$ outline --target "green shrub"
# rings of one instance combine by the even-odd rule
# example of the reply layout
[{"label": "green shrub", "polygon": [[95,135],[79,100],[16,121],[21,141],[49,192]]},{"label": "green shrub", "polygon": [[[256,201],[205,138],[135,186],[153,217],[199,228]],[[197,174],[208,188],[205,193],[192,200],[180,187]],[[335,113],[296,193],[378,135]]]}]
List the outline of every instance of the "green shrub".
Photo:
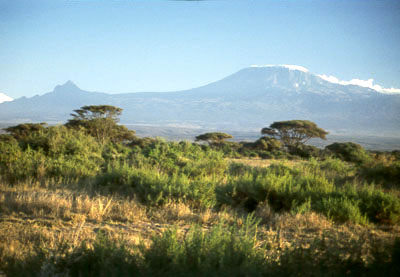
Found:
[{"label": "green shrub", "polygon": [[28,147],[25,151],[20,148],[19,144],[15,141],[0,141],[0,170],[1,178],[6,181],[12,184],[22,181],[30,179],[39,179],[43,178],[46,173],[46,166],[48,165],[46,161],[46,157],[42,151],[35,151]]},{"label": "green shrub", "polygon": [[359,206],[361,211],[367,215],[368,219],[372,222],[376,223],[389,224],[396,224],[400,223],[400,199],[395,195],[388,193],[383,192],[382,190],[376,189],[373,187],[365,187],[358,192],[356,198],[360,199]]},{"label": "green shrub", "polygon": [[40,180],[45,177],[52,178],[80,178],[93,176],[99,172],[103,163],[103,159],[101,156],[101,147],[93,138],[80,131],[74,130],[70,130],[62,126],[44,128],[38,131],[32,132],[25,136],[19,141],[14,140],[0,141],[0,172],[4,179],[14,183],[18,181],[26,180],[30,178]]},{"label": "green shrub", "polygon": [[311,145],[300,144],[298,145],[289,147],[288,150],[290,154],[298,156],[303,158],[320,157],[322,156],[322,150],[316,147]]},{"label": "green shrub", "polygon": [[334,143],[329,145],[325,147],[325,150],[329,153],[331,153],[337,157],[345,161],[351,162],[359,164],[365,163],[371,161],[371,158],[362,146],[358,144],[350,142],[345,142],[347,143]]},{"label": "green shrub", "polygon": [[68,272],[68,276],[131,276],[139,273],[137,260],[139,259],[124,247],[124,242],[116,242],[109,239],[104,231],[100,230],[97,234],[96,239],[93,243],[84,240],[81,245],[72,251],[58,257],[48,266],[51,271],[50,275],[64,274]]},{"label": "green shrub", "polygon": [[268,137],[262,137],[250,145],[249,146],[254,149],[259,150],[272,151],[276,151],[282,148],[282,143],[278,140],[274,138]]},{"label": "green shrub", "polygon": [[374,163],[370,163],[362,166],[359,172],[359,176],[371,182],[382,184],[387,187],[400,188],[400,161],[396,161],[388,164],[382,162]]},{"label": "green shrub", "polygon": [[[244,206],[249,212],[255,210],[259,203],[266,201],[275,212],[288,211],[295,213],[303,213],[309,211],[314,211],[325,215],[338,222],[344,222],[348,221],[361,224],[366,224],[370,222],[382,224],[398,224],[400,217],[400,199],[392,194],[384,192],[378,188],[365,185],[359,186],[355,183],[342,184],[336,184],[334,180],[326,177],[318,163],[311,162],[297,169],[293,169],[280,165],[272,165],[268,168],[262,169],[236,165],[232,165],[230,177],[225,185],[216,187],[217,201],[218,205]],[[332,161],[322,165],[322,167],[342,171],[348,169],[339,163]]]},{"label": "green shrub", "polygon": [[132,167],[127,164],[115,165],[108,167],[107,171],[96,178],[96,184],[107,188],[112,191],[124,192],[125,194],[128,191],[135,194],[143,202],[150,205],[162,205],[172,200],[177,201],[186,201],[192,205],[198,207],[210,207],[214,206],[216,202],[215,197],[215,188],[218,182],[211,176],[203,176],[193,179],[182,173],[178,173],[171,175],[153,169],[139,168]]},{"label": "green shrub", "polygon": [[205,150],[199,145],[188,142],[181,142],[179,143],[158,141],[144,148],[142,152],[147,164],[154,168],[157,168],[163,172],[169,174],[183,173],[191,177],[212,175],[219,176],[223,174],[227,168],[227,164],[225,160],[222,152],[208,148]]},{"label": "green shrub", "polygon": [[368,224],[368,220],[366,216],[362,214],[360,210],[358,201],[351,200],[345,197],[335,198],[329,197],[327,198],[323,198],[320,202],[316,204],[316,209],[320,212],[324,214],[329,218],[333,219],[337,222],[341,223],[349,221],[360,224],[364,225]]},{"label": "green shrub", "polygon": [[185,235],[178,233],[176,229],[167,231],[160,236],[153,237],[152,244],[148,250],[143,246],[142,251],[146,265],[146,270],[149,275],[200,276],[264,276],[267,272],[267,264],[261,249],[257,249],[255,245],[256,225],[254,218],[249,216],[241,227],[236,226],[228,227],[221,223],[213,227],[208,231],[204,231],[198,226],[193,226],[187,231]]}]

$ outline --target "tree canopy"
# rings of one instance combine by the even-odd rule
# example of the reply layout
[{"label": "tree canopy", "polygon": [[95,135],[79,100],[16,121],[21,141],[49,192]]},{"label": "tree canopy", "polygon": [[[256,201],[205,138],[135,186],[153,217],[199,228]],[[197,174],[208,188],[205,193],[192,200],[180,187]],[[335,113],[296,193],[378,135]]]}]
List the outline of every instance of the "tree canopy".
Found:
[{"label": "tree canopy", "polygon": [[46,123],[22,123],[24,124],[20,124],[6,128],[2,129],[9,133],[16,139],[21,139],[26,137],[32,133],[34,132],[38,132],[45,129],[47,125]]},{"label": "tree canopy", "polygon": [[116,142],[131,140],[135,137],[135,132],[132,130],[128,130],[124,125],[118,125],[119,117],[122,113],[122,109],[114,106],[106,105],[100,105],[96,106],[84,106],[74,111],[71,115],[73,118],[69,120],[65,125],[70,128],[84,128],[88,134],[96,138],[99,142],[103,144],[109,141]]},{"label": "tree canopy", "polygon": [[312,138],[318,138],[325,139],[328,132],[319,127],[313,122],[306,120],[292,120],[288,121],[280,121],[272,123],[269,127],[263,128],[261,131],[262,134],[271,136],[277,138],[281,140],[285,146],[297,146],[307,141]]},{"label": "tree canopy", "polygon": [[195,138],[197,142],[198,141],[206,141],[211,144],[215,144],[220,143],[227,139],[233,138],[233,136],[232,135],[220,132],[209,132],[211,133],[206,133],[198,136]]}]

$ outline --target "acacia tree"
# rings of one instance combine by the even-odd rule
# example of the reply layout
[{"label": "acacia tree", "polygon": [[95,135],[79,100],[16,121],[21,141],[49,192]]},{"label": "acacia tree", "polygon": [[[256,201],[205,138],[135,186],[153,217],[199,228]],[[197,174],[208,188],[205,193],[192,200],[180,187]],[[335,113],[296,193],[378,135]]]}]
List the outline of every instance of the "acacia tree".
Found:
[{"label": "acacia tree", "polygon": [[73,118],[69,120],[65,125],[70,128],[84,128],[88,134],[96,138],[99,142],[103,144],[110,141],[115,143],[134,139],[135,132],[126,128],[124,125],[118,125],[119,117],[122,113],[122,109],[114,106],[106,105],[100,105],[96,106],[92,105],[93,106],[84,106],[76,110],[71,115]]},{"label": "acacia tree", "polygon": [[262,134],[271,136],[277,138],[281,140],[285,146],[289,147],[296,146],[296,147],[312,138],[318,138],[325,139],[328,132],[319,127],[313,122],[306,120],[291,120],[289,121],[281,121],[272,123],[269,127],[263,128],[261,131]]},{"label": "acacia tree", "polygon": [[37,132],[41,131],[45,129],[47,125],[47,123],[25,123],[2,129],[6,131],[12,136],[16,139],[22,139],[35,132]]},{"label": "acacia tree", "polygon": [[196,141],[205,141],[209,143],[210,144],[219,144],[223,142],[227,139],[233,138],[233,136],[232,135],[220,132],[210,132],[212,133],[207,133],[200,135],[195,138]]}]

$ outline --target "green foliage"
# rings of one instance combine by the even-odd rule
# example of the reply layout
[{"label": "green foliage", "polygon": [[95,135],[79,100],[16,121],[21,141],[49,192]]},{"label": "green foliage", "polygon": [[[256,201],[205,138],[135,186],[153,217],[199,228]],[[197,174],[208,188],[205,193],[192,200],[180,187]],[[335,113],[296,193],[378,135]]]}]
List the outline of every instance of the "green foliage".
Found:
[{"label": "green foliage", "polygon": [[[189,142],[167,142],[161,139],[136,138],[128,145],[110,140],[100,142],[83,130],[63,126],[47,127],[40,125],[17,126],[11,135],[7,135],[0,142],[0,172],[2,180],[12,183],[28,180],[37,180],[71,178],[77,179],[92,178],[99,189],[105,192],[116,192],[135,196],[147,205],[159,206],[169,202],[184,202],[195,208],[216,208],[226,205],[237,207],[243,207],[250,212],[255,210],[260,203],[267,202],[274,212],[305,213],[311,211],[321,213],[338,222],[352,222],[362,224],[400,224],[400,201],[396,194],[363,182],[372,181],[393,188],[398,184],[400,167],[396,154],[373,153],[369,155],[361,146],[351,143],[335,143],[326,148],[333,156],[319,160],[309,157],[316,156],[320,159],[321,151],[317,148],[300,144],[287,147],[292,154],[279,150],[281,146],[279,140],[264,137],[253,143],[220,142],[216,145],[201,145]],[[234,154],[262,157],[295,157],[293,154],[309,158],[307,162],[303,161],[294,168],[275,163],[267,168],[257,168],[232,163],[229,169],[225,158],[228,154],[231,158]],[[122,109],[105,106],[88,106],[76,111],[76,118],[81,117],[85,120],[106,119],[115,122]],[[221,137],[219,133],[209,133],[213,136]]]},{"label": "green foliage", "polygon": [[146,263],[146,271],[151,275],[185,276],[189,275],[204,276],[219,276],[223,275],[232,276],[262,276],[267,273],[267,264],[261,249],[256,249],[255,242],[257,227],[257,223],[253,217],[249,216],[241,227],[236,225],[228,227],[221,223],[212,227],[210,231],[204,231],[198,226],[192,226],[183,237],[177,230],[170,230],[165,232],[160,236],[153,237],[152,244],[149,250],[143,247],[142,250]]},{"label": "green foliage", "polygon": [[[221,205],[241,206],[250,211],[254,211],[259,203],[267,201],[272,209],[277,212],[282,211],[289,211],[297,213],[311,210],[326,215],[335,221],[340,222],[350,221],[356,223],[365,224],[369,222],[385,224],[398,224],[400,219],[400,199],[396,196],[371,186],[364,185],[360,187],[352,185],[335,184],[335,178],[330,178],[335,164],[331,161],[321,165],[315,165],[312,161],[307,165],[296,170],[280,165],[272,166],[265,169],[258,169],[235,166],[231,170],[231,174],[226,185],[216,188],[217,202]],[[336,170],[340,171],[349,170],[341,165]],[[325,175],[327,165],[331,166]]]},{"label": "green foliage", "polygon": [[176,174],[170,175],[160,172],[156,172],[151,169],[140,169],[131,167],[125,165],[109,167],[109,170],[98,177],[96,183],[101,186],[106,186],[109,190],[129,192],[134,193],[143,202],[150,205],[161,205],[171,201],[184,201],[196,207],[213,207],[215,204],[215,195],[214,191],[217,181],[211,177],[201,177],[193,179],[184,174]]},{"label": "green foliage", "polygon": [[227,167],[223,155],[223,153],[209,148],[205,150],[199,145],[188,142],[179,142],[181,143],[157,141],[142,149],[142,153],[146,161],[145,163],[153,167],[157,168],[162,172],[169,174],[180,173],[187,175],[191,178],[201,176],[219,176],[223,174]]},{"label": "green foliage", "polygon": [[201,146],[187,142],[174,143],[174,142],[153,141],[151,144],[146,146],[138,152],[132,153],[126,161],[122,163],[118,162],[109,163],[106,172],[98,176],[96,183],[101,186],[108,187],[112,190],[116,190],[129,191],[135,194],[145,203],[152,205],[160,205],[168,202],[172,200],[179,201],[187,201],[194,206],[211,207],[215,205],[215,187],[220,183],[227,166],[222,153],[211,149],[203,150]]},{"label": "green foliage", "polygon": [[261,138],[254,142],[252,146],[255,149],[259,150],[272,151],[276,151],[282,148],[282,145],[280,141],[274,138],[266,137],[261,137]]},{"label": "green foliage", "polygon": [[361,165],[359,172],[359,176],[369,181],[374,183],[381,184],[388,188],[400,188],[400,161],[394,161],[389,163],[381,161],[376,161],[378,162],[373,162]]},{"label": "green foliage", "polygon": [[327,146],[324,148],[329,152],[327,153],[332,153],[335,157],[339,158],[345,161],[351,162],[359,164],[371,161],[371,158],[362,146],[358,144],[350,142],[345,142],[347,143],[334,143]]},{"label": "green foliage", "polygon": [[93,176],[99,172],[103,163],[101,155],[101,146],[91,137],[86,135],[81,131],[68,129],[63,126],[51,127],[35,132],[32,132],[18,141],[0,141],[0,171],[2,178],[12,183],[25,180],[32,178],[40,181],[43,177],[69,178],[77,178]]},{"label": "green foliage", "polygon": [[308,145],[300,144],[296,146],[289,146],[288,149],[290,154],[298,156],[304,158],[321,157],[322,155],[322,150],[314,146]]},{"label": "green foliage", "polygon": [[325,214],[328,218],[332,218],[337,222],[343,223],[349,221],[360,224],[364,225],[368,224],[367,216],[360,211],[359,204],[360,201],[351,200],[346,197],[341,198],[333,197],[327,197],[329,198],[324,198],[319,203],[318,201],[316,209]]},{"label": "green foliage", "polygon": [[13,184],[19,181],[26,180],[29,178],[40,178],[44,176],[43,168],[45,164],[46,157],[43,153],[39,151],[35,151],[28,147],[26,150],[22,150],[19,145],[17,141],[0,141],[0,173],[2,179],[9,182]]},{"label": "green foliage", "polygon": [[14,126],[13,126],[3,129],[12,135],[15,139],[20,140],[32,134],[32,133],[41,131],[45,128],[47,124],[45,123],[23,123],[25,124],[21,124]]},{"label": "green foliage", "polygon": [[49,266],[52,270],[51,275],[61,274],[68,272],[68,276],[129,276],[139,273],[138,263],[137,262],[138,258],[130,253],[128,249],[126,249],[123,242],[118,243],[109,239],[105,231],[99,230],[96,237],[96,240],[92,243],[85,241],[71,252],[68,252],[54,260]]},{"label": "green foliage", "polygon": [[[257,229],[258,221],[251,215],[243,219],[243,224],[226,225],[223,221],[206,230],[197,225],[193,225],[187,230],[183,232],[174,227],[153,236],[148,246],[142,243],[138,246],[132,246],[121,240],[112,240],[106,231],[98,230],[95,241],[87,240],[82,242],[79,246],[71,248],[67,243],[61,244],[56,251],[48,251],[42,247],[35,247],[29,257],[23,260],[13,257],[8,258],[5,263],[0,264],[0,269],[8,276],[295,276],[299,275],[316,276],[397,276],[400,269],[400,239],[387,243],[374,243],[369,249],[372,257],[366,262],[361,252],[365,246],[362,238],[352,238],[346,241],[345,245],[332,245],[325,236],[320,239],[314,239],[307,247],[297,243],[292,247],[273,249],[269,249],[268,244],[262,243],[257,239]],[[266,237],[269,242],[274,237]]]},{"label": "green foliage", "polygon": [[96,140],[102,144],[112,141],[114,143],[133,140],[135,132],[126,128],[126,126],[118,125],[119,117],[122,113],[122,109],[117,107],[106,105],[100,105],[98,106],[84,106],[74,111],[71,115],[73,118],[69,120],[65,125],[70,128],[74,128],[77,129],[82,128],[90,135],[97,139]]},{"label": "green foliage", "polygon": [[206,141],[210,143],[219,143],[227,139],[233,138],[233,136],[232,135],[220,132],[213,132],[209,133],[206,133],[195,137],[196,141]]},{"label": "green foliage", "polygon": [[327,132],[321,128],[320,128],[313,122],[306,120],[292,120],[288,121],[281,121],[272,123],[269,128],[263,128],[261,131],[262,134],[271,136],[279,138],[285,146],[295,146],[306,142],[311,138],[317,138],[326,139]]}]

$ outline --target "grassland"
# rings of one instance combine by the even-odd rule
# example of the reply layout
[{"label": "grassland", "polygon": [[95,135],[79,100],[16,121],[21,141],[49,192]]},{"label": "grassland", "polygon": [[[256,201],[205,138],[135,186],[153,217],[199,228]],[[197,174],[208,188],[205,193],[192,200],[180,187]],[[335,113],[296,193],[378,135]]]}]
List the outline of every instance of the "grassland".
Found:
[{"label": "grassland", "polygon": [[231,155],[236,146],[229,144],[230,151],[226,151],[227,145],[209,147],[189,142],[168,142],[157,139],[139,139],[130,145],[119,143],[100,144],[81,131],[69,130],[63,127],[52,127],[22,138],[1,137],[0,146],[0,271],[7,276],[188,276],[298,276],[371,276],[376,275],[397,276],[400,269],[400,208],[399,159],[396,153],[375,153],[362,150],[335,156],[333,152],[320,153],[315,157],[304,158],[278,153],[275,158],[261,159],[254,150],[249,156],[238,153]]}]

